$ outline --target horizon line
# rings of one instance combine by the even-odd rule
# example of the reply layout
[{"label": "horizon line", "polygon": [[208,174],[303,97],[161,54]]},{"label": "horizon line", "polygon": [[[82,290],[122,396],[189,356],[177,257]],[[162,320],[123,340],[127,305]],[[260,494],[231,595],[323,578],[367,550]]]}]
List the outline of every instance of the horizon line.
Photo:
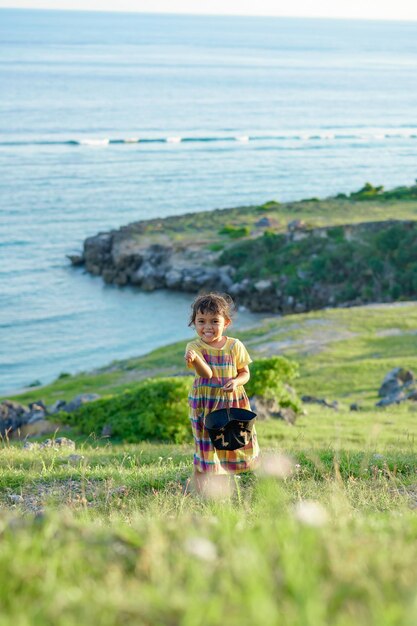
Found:
[{"label": "horizon line", "polygon": [[266,14],[244,13],[239,14],[235,13],[199,13],[185,12],[130,10],[97,9],[89,8],[85,9],[79,8],[74,9],[68,8],[44,7],[30,7],[0,6],[0,10],[53,12],[58,13],[78,13],[124,14],[128,15],[132,14],[161,16],[207,17],[237,18],[256,18],[297,19],[344,21],[379,22],[399,22],[406,23],[417,22],[417,17],[404,18],[386,17],[335,16],[323,15],[288,15]]}]

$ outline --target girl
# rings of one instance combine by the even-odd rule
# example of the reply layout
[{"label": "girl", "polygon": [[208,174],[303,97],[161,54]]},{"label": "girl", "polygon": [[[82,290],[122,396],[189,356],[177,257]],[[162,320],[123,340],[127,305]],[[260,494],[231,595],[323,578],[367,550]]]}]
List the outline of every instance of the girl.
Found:
[{"label": "girl", "polygon": [[234,451],[220,450],[214,448],[204,424],[206,415],[212,411],[229,406],[250,410],[250,404],[243,386],[250,379],[249,366],[251,359],[244,345],[237,339],[222,334],[231,325],[231,307],[234,303],[229,296],[224,297],[214,292],[196,298],[192,305],[192,311],[189,325],[195,327],[198,337],[186,345],[185,359],[188,367],[194,369],[196,374],[189,398],[190,416],[195,443],[194,463],[195,479],[198,488],[200,478],[204,473],[219,474],[234,474],[247,471],[254,468],[259,452],[256,432],[254,428],[251,440],[245,447]]}]

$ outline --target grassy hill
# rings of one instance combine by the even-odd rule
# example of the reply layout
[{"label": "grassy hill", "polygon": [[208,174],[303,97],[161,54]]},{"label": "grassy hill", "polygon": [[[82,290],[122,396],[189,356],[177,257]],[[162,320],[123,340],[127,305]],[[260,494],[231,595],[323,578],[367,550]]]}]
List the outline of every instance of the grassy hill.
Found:
[{"label": "grassy hill", "polygon": [[[281,353],[300,364],[297,392],[339,401],[339,410],[306,404],[307,413],[292,425],[271,418],[256,425],[264,458],[258,474],[233,479],[227,484],[209,483],[204,495],[190,495],[187,481],[192,470],[192,444],[122,444],[94,432],[87,438],[74,430],[62,433],[76,441],[77,451],[61,449],[23,449],[21,442],[2,440],[0,454],[0,595],[2,625],[37,626],[131,625],[162,626],[217,626],[224,621],[233,626],[410,626],[417,622],[417,521],[415,513],[417,505],[417,404],[412,402],[376,409],[377,391],[386,372],[397,366],[417,370],[417,303],[408,302],[348,308],[337,308],[281,317],[267,316],[258,326],[238,333],[254,358]],[[54,383],[14,396],[18,402],[68,400],[78,393],[93,392],[108,395],[134,389],[144,378],[183,374],[184,341],[161,348],[141,357],[116,362],[92,372],[58,378]],[[352,401],[360,405],[360,411],[349,411]],[[364,210],[374,202],[361,200]]]}]

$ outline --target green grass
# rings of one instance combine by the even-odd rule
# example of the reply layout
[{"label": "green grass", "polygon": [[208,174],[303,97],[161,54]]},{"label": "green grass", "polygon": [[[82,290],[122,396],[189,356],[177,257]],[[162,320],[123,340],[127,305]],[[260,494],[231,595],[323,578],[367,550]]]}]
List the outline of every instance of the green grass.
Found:
[{"label": "green grass", "polygon": [[[0,599],[2,607],[2,624],[42,625],[117,624],[196,624],[217,626],[226,613],[230,624],[369,625],[413,624],[417,616],[415,602],[417,539],[415,472],[417,464],[414,445],[398,439],[397,445],[371,438],[363,451],[355,451],[355,444],[343,439],[344,450],[340,449],[341,433],[334,431],[334,417],[325,412],[311,416],[315,421],[322,420],[321,449],[315,448],[319,437],[312,428],[303,443],[288,434],[296,431],[280,424],[262,423],[258,429],[265,449],[269,432],[274,445],[292,455],[295,464],[293,473],[282,481],[269,476],[245,476],[231,483],[232,493],[217,500],[183,494],[182,486],[190,472],[191,449],[186,446],[127,445],[119,446],[89,440],[81,443],[78,452],[85,458],[73,464],[67,462],[68,453],[55,451],[26,451],[6,444],[1,451],[2,513],[0,520]],[[297,507],[312,500],[319,513],[307,509],[302,517]],[[22,495],[22,502],[10,504],[10,495]],[[281,445],[271,435],[287,433]]]},{"label": "green grass", "polygon": [[[95,434],[85,438],[72,431],[64,433],[77,442],[76,459],[66,450],[23,450],[22,443],[4,441],[0,450],[0,586],[1,624],[25,626],[143,625],[216,626],[226,620],[229,625],[338,626],[412,626],[417,620],[417,514],[417,404],[412,403],[380,409],[375,408],[378,388],[385,373],[397,364],[417,371],[417,303],[336,309],[282,318],[268,317],[255,328],[237,333],[254,357],[280,353],[298,361],[301,377],[294,382],[298,392],[340,401],[338,412],[318,405],[304,405],[307,411],[292,427],[277,419],[257,423],[257,430],[264,458],[273,453],[291,458],[292,472],[281,480],[269,474],[244,475],[231,483],[231,494],[212,499],[183,492],[192,470],[192,444],[121,444]],[[138,358],[117,362],[94,373],[64,378],[15,398],[24,400],[68,398],[86,390],[107,393],[132,388],[141,377],[183,372],[183,341]],[[349,403],[358,401],[363,409],[354,413],[349,410]]]},{"label": "green grass", "polygon": [[[219,209],[143,221],[129,225],[124,230],[126,236],[144,243],[174,243],[180,246],[191,245],[206,245],[209,250],[213,250],[213,244],[226,245],[230,244],[230,232],[255,237],[263,230],[255,225],[263,215],[272,221],[267,231],[281,233],[286,231],[288,222],[295,220],[302,220],[310,227],[315,227],[345,224],[348,216],[349,223],[356,223],[366,221],[378,221],[390,219],[417,220],[417,209],[416,186],[411,187],[388,191],[381,194],[367,194],[353,193],[349,196],[344,195],[322,199],[315,198],[283,203],[272,201],[259,205]],[[226,223],[230,231],[219,235]]]},{"label": "green grass", "polygon": [[[344,309],[330,309],[304,314],[264,318],[256,327],[236,333],[247,345],[254,358],[276,354],[282,354],[300,363],[300,377],[296,382],[296,387],[300,394],[310,394],[330,397],[348,403],[358,401],[364,402],[367,409],[372,408],[377,400],[377,391],[386,372],[399,365],[417,370],[417,303],[401,303],[394,305],[374,305]],[[50,404],[60,398],[68,400],[80,393],[94,392],[106,395],[131,389],[136,386],[137,381],[149,377],[184,374],[183,356],[186,339],[155,350],[141,357],[118,361],[91,373],[87,372],[57,380],[51,384],[8,397],[23,403],[27,403],[41,399]],[[230,334],[235,332],[232,327]]]}]

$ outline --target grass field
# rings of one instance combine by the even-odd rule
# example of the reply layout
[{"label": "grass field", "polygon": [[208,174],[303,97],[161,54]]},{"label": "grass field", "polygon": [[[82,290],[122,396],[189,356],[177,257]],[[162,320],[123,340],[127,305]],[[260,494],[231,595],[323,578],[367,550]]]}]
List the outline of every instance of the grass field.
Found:
[{"label": "grass field", "polygon": [[[264,216],[270,220],[269,230],[279,233],[286,232],[288,223],[294,220],[302,220],[308,228],[335,226],[348,223],[353,223],[391,220],[415,220],[417,216],[417,200],[416,185],[404,189],[402,197],[392,197],[391,192],[370,198],[355,194],[350,197],[333,197],[322,199],[312,198],[298,201],[281,203],[274,201],[259,205],[219,209],[168,217],[163,219],[155,219],[126,226],[123,230],[125,236],[147,245],[154,243],[166,244],[175,243],[188,246],[205,245],[211,250],[217,251],[233,242],[234,235],[255,237],[262,233],[265,227],[259,227],[256,223]],[[237,231],[243,229],[239,235]]]},{"label": "grass field", "polygon": [[[417,459],[416,454],[417,406],[412,403],[376,410],[377,390],[386,372],[397,364],[417,371],[417,304],[405,304],[330,310],[302,315],[266,319],[258,327],[239,333],[254,357],[282,352],[300,363],[297,391],[339,401],[339,411],[311,404],[293,427],[273,419],[257,425],[264,461],[258,473],[231,480],[227,485],[209,484],[204,495],[191,494],[188,485],[192,462],[192,445],[123,444],[93,435],[84,438],[73,432],[60,433],[75,439],[77,450],[24,450],[21,443],[4,440],[0,452],[0,625],[37,626],[98,624],[212,626],[225,623],[232,625],[334,626],[413,626],[417,621]],[[184,343],[177,343],[137,359],[115,363],[101,371],[63,378],[44,388],[38,388],[17,397],[18,401],[67,399],[85,390],[113,393],[129,388],[145,376],[181,372]],[[361,411],[349,411],[350,402],[360,403]]]}]

